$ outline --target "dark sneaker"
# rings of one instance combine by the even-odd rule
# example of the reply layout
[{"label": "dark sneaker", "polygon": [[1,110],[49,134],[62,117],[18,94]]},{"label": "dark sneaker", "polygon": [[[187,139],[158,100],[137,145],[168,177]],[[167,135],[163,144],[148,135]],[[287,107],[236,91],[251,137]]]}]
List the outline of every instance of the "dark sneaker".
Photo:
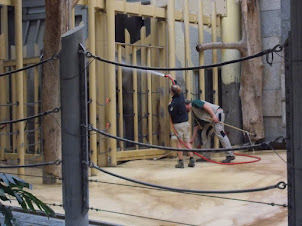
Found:
[{"label": "dark sneaker", "polygon": [[195,165],[195,161],[192,157],[192,159],[190,159],[190,161],[188,165],[188,167],[194,167]]},{"label": "dark sneaker", "polygon": [[178,161],[178,164],[175,165],[175,168],[184,168],[184,162],[182,161]]},{"label": "dark sneaker", "polygon": [[225,160],[222,161],[222,163],[229,163],[236,158],[234,157],[236,156],[227,156]]}]

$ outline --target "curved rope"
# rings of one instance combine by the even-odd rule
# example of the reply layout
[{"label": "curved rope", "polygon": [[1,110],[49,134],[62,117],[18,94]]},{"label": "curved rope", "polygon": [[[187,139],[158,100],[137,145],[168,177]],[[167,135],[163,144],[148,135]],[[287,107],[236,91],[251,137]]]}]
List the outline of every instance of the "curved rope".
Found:
[{"label": "curved rope", "polygon": [[228,148],[212,149],[194,149],[176,148],[168,147],[155,145],[147,144],[130,140],[120,137],[112,135],[101,130],[95,128],[89,125],[90,126],[81,125],[92,131],[94,131],[105,136],[121,141],[122,141],[142,146],[151,148],[155,148],[165,150],[175,151],[192,152],[192,151],[197,152],[223,152],[228,151],[245,150],[255,148],[253,149],[260,148],[264,148],[268,145],[267,143],[263,143],[254,145],[239,147]]},{"label": "curved rope", "polygon": [[49,61],[55,60],[59,59],[59,54],[54,54],[53,56],[41,61],[38,63],[29,65],[29,66],[24,67],[20,69],[15,69],[17,70],[10,71],[3,73],[0,74],[0,77],[13,74],[16,73],[26,70],[30,69],[43,64]]},{"label": "curved rope", "polygon": [[221,194],[245,193],[250,192],[255,192],[273,189],[277,188],[280,189],[285,189],[287,185],[286,183],[282,181],[277,183],[277,184],[259,188],[248,189],[230,190],[204,190],[186,189],[170,187],[158,185],[140,181],[126,177],[119,175],[116,174],[103,169],[97,166],[92,162],[82,162],[86,164],[91,168],[94,168],[102,172],[121,179],[129,181],[135,183],[151,187],[153,187],[167,190],[181,192],[200,193]]},{"label": "curved rope", "polygon": [[236,60],[232,60],[220,63],[215,64],[205,65],[193,67],[170,68],[158,67],[150,67],[134,65],[125,64],[117,62],[104,59],[98,56],[93,55],[91,52],[87,51],[83,52],[84,51],[80,51],[88,58],[92,58],[106,63],[111,64],[118,66],[126,67],[136,69],[144,70],[163,71],[176,71],[195,70],[206,69],[210,68],[219,67],[226,65],[248,60],[265,55],[269,54],[270,53],[274,53],[282,51],[283,47],[282,45],[277,45],[271,49],[267,49],[263,51],[253,55],[241,58]]},{"label": "curved rope", "polygon": [[61,160],[55,160],[57,161],[47,162],[34,164],[20,165],[16,165],[4,166],[0,166],[0,168],[26,168],[37,167],[42,166],[53,165],[57,165],[61,164]]}]

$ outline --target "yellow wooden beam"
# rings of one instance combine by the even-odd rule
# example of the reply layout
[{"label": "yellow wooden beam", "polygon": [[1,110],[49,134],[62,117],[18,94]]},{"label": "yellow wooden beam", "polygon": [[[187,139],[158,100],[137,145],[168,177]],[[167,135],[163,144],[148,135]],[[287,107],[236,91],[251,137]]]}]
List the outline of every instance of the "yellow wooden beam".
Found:
[{"label": "yellow wooden beam", "polygon": [[[114,1],[114,10],[118,13],[126,14],[136,16],[147,17],[151,17],[161,19],[167,19],[167,15],[166,8],[160,8],[153,5],[141,5],[141,3],[131,3],[123,1],[110,0],[110,1]],[[175,10],[175,21],[182,22],[184,21],[184,17],[183,12],[179,10]],[[99,0],[95,1],[95,8],[103,10],[105,9],[105,0]],[[197,15],[193,13],[189,13],[189,23],[192,23],[197,24],[198,22],[198,17]],[[203,20],[205,25],[211,25],[211,20],[209,16],[203,16]],[[88,5],[88,1],[91,1],[89,0],[79,0],[78,5]],[[4,0],[0,0],[0,1],[4,1]]]},{"label": "yellow wooden beam", "polygon": [[136,16],[149,17],[162,18],[162,19],[166,18],[166,13],[164,8],[159,8],[152,5],[142,5],[139,3],[130,3],[122,1],[115,1],[114,6],[116,12],[119,13],[127,14]]},{"label": "yellow wooden beam", "polygon": [[[199,0],[198,3],[198,33],[199,43],[203,43],[204,42],[203,25],[203,7],[202,0]],[[199,72],[199,89],[201,92],[199,96],[202,100],[205,100],[205,70],[200,69]],[[204,51],[202,50],[203,51],[199,51],[199,65],[204,65]]]},{"label": "yellow wooden beam", "polygon": [[[27,159],[31,159],[31,161],[39,163],[39,162],[43,161],[43,155],[29,154],[25,154],[25,158]],[[9,161],[14,160],[18,160],[18,156],[17,153],[4,153],[4,159],[11,160]]]},{"label": "yellow wooden beam", "polygon": [[13,0],[0,0],[0,5],[14,6]]},{"label": "yellow wooden beam", "polygon": [[167,153],[168,152],[163,150],[157,149],[142,149],[138,150],[129,150],[121,152],[117,152],[116,157],[117,157],[117,161],[123,161],[130,160],[141,159],[154,158],[163,155]]},{"label": "yellow wooden beam", "polygon": [[[89,97],[91,101],[89,105],[89,109],[90,113],[89,122],[91,125],[96,126],[96,72],[96,62],[92,61],[89,67]],[[88,6],[88,35],[89,49],[92,54],[95,54],[96,49],[95,36],[95,1],[90,0]],[[97,161],[97,135],[91,131],[90,136],[90,155],[91,161],[96,163]],[[96,170],[92,168],[91,172],[91,176],[95,176],[96,174]]]},{"label": "yellow wooden beam", "polygon": [[[184,22],[184,15],[182,11],[176,10],[175,11],[175,21],[182,22]],[[189,23],[197,24],[198,22],[198,15],[191,13],[189,13]],[[211,18],[208,16],[203,15],[203,21],[204,25],[206,25],[210,26],[211,24]]]},{"label": "yellow wooden beam", "polygon": [[1,16],[0,20],[1,28],[1,33],[3,36],[3,41],[4,41],[1,46],[1,52],[5,55],[1,56],[1,59],[7,59],[8,57],[8,13],[7,6],[3,6],[2,8],[1,6]]},{"label": "yellow wooden beam", "polygon": [[78,5],[88,5],[88,0],[79,0],[77,4]]},{"label": "yellow wooden beam", "polygon": [[148,37],[150,36],[146,37],[147,41],[143,40],[140,40],[137,42],[133,44],[127,43],[116,42],[115,44],[117,45],[128,46],[134,46],[138,48],[140,47],[145,48],[151,48],[162,49],[165,47],[161,46],[154,46],[146,44],[136,44],[136,43],[141,42],[145,43],[150,42],[150,37]]},{"label": "yellow wooden beam", "polygon": [[[21,69],[23,66],[23,51],[22,28],[22,1],[20,0],[14,0],[15,12],[15,33],[16,55],[16,69]],[[18,103],[20,104],[17,106],[17,118],[20,119],[24,118],[24,109],[23,105],[24,101],[23,90],[23,81],[24,77],[23,72],[17,72],[15,78],[16,76],[17,89],[18,91],[16,95]],[[20,121],[17,125],[18,131],[17,142],[18,150],[17,148],[19,159],[19,163],[20,165],[24,165],[25,156],[24,139],[25,136],[24,131],[25,123]],[[24,177],[21,175],[25,173],[24,168],[18,168],[18,174],[19,174],[22,179]]]},{"label": "yellow wooden beam", "polygon": [[[27,65],[39,63],[40,62],[40,58],[38,57],[31,57],[29,58],[24,58],[23,61],[23,65]],[[16,60],[6,60],[8,61],[4,61],[3,64],[4,67],[13,67],[11,66],[15,67],[16,65]]]},{"label": "yellow wooden beam", "polygon": [[[116,114],[116,86],[115,69],[115,65],[107,65],[108,71],[107,85],[108,93],[109,97],[111,101],[106,107],[108,118],[110,125],[108,132],[113,135],[117,135]],[[106,13],[107,29],[106,33],[107,37],[107,59],[115,62],[115,12],[114,8],[115,2],[113,1],[106,1]],[[108,140],[108,153],[110,154],[108,162],[110,166],[117,166],[116,156],[117,142],[113,139]]]}]

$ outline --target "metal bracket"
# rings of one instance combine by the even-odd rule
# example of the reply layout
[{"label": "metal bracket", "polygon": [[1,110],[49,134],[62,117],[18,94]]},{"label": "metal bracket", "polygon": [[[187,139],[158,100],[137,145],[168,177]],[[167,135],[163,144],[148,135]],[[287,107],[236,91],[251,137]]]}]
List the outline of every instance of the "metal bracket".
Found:
[{"label": "metal bracket", "polygon": [[219,14],[224,17],[228,16],[227,15],[227,0],[215,0],[216,2],[216,6],[217,14]]}]

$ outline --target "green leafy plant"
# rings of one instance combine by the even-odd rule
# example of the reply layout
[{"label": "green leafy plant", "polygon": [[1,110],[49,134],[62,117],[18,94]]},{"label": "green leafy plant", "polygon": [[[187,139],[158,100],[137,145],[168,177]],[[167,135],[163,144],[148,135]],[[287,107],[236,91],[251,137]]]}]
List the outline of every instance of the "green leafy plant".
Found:
[{"label": "green leafy plant", "polygon": [[[0,173],[0,199],[3,201],[11,201],[10,197],[14,197],[19,203],[23,210],[27,211],[31,210],[36,213],[34,206],[35,205],[48,216],[54,216],[54,211],[43,202],[37,198],[29,192],[22,190],[25,188],[32,189],[31,185],[25,181],[15,176],[9,175],[11,174],[6,174]],[[0,203],[0,213],[4,214],[5,219],[4,224],[10,226],[14,224],[15,220],[13,216],[11,208]]]}]

